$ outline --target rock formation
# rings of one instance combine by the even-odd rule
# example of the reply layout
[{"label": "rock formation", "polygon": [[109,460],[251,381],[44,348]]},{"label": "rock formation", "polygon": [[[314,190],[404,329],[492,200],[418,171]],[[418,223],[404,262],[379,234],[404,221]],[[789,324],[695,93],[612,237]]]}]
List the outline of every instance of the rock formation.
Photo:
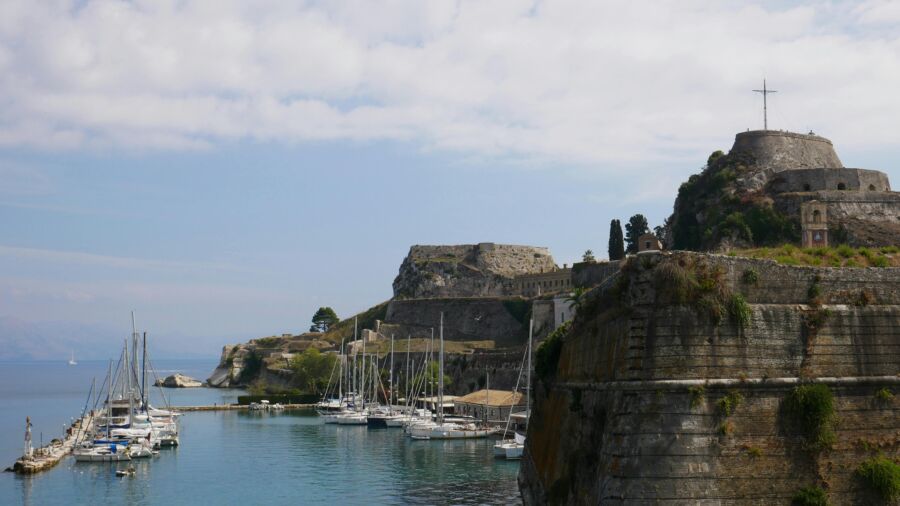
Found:
[{"label": "rock formation", "polygon": [[229,388],[247,386],[256,381],[261,381],[274,386],[289,386],[291,372],[289,368],[290,360],[294,353],[302,352],[311,346],[323,350],[334,349],[334,344],[318,339],[319,335],[310,333],[297,336],[275,336],[250,340],[246,343],[223,346],[219,364],[207,380],[207,384],[211,387]]},{"label": "rock formation", "polygon": [[[802,486],[820,486],[827,490],[832,504],[875,504],[872,490],[854,473],[863,461],[878,455],[900,459],[900,403],[893,397],[900,389],[900,268],[822,268],[781,266],[771,261],[683,252],[642,254],[627,260],[620,273],[589,293],[569,333],[537,353],[536,407],[530,422],[519,479],[525,504],[788,504]],[[819,403],[798,413],[796,387],[810,384],[821,394]]]},{"label": "rock formation", "polygon": [[520,274],[538,273],[553,270],[557,268],[548,249],[539,247],[482,243],[475,245],[431,246],[416,245],[411,247],[409,253],[401,265],[398,275],[393,283],[394,298],[480,297],[509,295],[513,277]]},{"label": "rock formation", "polygon": [[162,379],[158,379],[154,385],[169,388],[191,388],[204,386],[202,382],[193,378],[179,373],[177,373]]}]

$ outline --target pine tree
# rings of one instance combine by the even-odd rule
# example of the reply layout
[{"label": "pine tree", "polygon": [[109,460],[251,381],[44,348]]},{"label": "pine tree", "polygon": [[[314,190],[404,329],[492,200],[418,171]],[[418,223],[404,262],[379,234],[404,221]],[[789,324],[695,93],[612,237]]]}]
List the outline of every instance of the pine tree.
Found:
[{"label": "pine tree", "polygon": [[333,309],[329,307],[320,307],[313,317],[312,320],[313,324],[310,328],[310,332],[327,332],[330,327],[338,322],[339,320]]},{"label": "pine tree", "polygon": [[609,243],[608,250],[609,260],[621,260],[625,255],[623,234],[620,222],[618,219],[613,219],[610,224]]},{"label": "pine tree", "polygon": [[630,218],[628,223],[625,225],[626,233],[627,251],[630,253],[636,253],[638,250],[638,240],[640,236],[649,232],[648,220],[641,214],[636,214]]}]

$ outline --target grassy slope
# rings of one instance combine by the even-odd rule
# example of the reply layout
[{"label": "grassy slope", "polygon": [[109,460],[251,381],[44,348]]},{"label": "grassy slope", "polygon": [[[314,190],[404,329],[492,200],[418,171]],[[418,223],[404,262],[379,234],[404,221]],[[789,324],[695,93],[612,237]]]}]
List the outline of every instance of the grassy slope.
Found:
[{"label": "grassy slope", "polygon": [[728,255],[733,256],[776,260],[779,264],[799,266],[844,267],[900,267],[900,248],[893,246],[878,248],[854,248],[844,245],[835,247],[801,248],[791,245],[785,245],[775,248],[762,248],[730,251]]}]

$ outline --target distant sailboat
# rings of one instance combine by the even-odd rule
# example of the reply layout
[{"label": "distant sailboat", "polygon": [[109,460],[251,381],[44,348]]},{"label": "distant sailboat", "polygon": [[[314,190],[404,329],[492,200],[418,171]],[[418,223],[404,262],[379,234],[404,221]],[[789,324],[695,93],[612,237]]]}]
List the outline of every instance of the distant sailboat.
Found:
[{"label": "distant sailboat", "polygon": [[75,360],[74,355],[74,351],[72,351],[70,360],[68,362],[69,365],[72,366],[77,365],[77,363]]}]

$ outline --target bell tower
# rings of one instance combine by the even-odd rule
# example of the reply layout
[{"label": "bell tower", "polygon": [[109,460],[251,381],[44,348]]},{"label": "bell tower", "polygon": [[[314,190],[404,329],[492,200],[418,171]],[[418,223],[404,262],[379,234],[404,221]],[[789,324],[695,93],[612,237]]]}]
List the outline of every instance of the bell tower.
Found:
[{"label": "bell tower", "polygon": [[825,203],[814,200],[801,204],[801,213],[802,247],[806,248],[813,247],[828,246],[828,228],[826,211],[827,207]]}]

